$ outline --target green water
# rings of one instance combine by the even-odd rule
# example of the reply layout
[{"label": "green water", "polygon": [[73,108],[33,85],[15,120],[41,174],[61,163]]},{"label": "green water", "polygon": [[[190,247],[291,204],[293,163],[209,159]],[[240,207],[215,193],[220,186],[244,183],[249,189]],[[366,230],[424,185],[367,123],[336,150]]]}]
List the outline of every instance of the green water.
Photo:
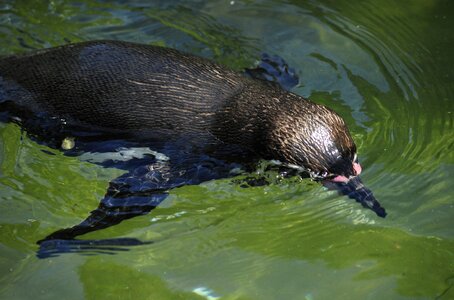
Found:
[{"label": "green water", "polygon": [[[293,91],[329,106],[341,114],[347,122],[358,145],[364,180],[388,212],[387,219],[377,218],[373,212],[308,180],[287,180],[267,186],[243,189],[229,180],[218,180],[174,190],[164,204],[150,214],[125,221],[119,225],[83,236],[88,239],[131,237],[154,243],[111,254],[90,255],[70,254],[43,260],[36,258],[36,241],[58,229],[78,224],[97,206],[110,180],[122,173],[118,170],[102,168],[61,154],[33,142],[14,124],[0,124],[0,299],[207,299],[211,297],[231,299],[454,299],[454,51],[454,2],[450,1],[198,1],[113,1],[96,3],[91,1],[6,1],[0,2],[0,56],[85,40],[116,39],[169,46],[210,58],[239,70],[252,65],[262,52],[281,55],[298,71],[301,84]],[[197,287],[209,290],[205,296],[197,294]],[[51,150],[57,155],[50,155],[41,150]]]}]

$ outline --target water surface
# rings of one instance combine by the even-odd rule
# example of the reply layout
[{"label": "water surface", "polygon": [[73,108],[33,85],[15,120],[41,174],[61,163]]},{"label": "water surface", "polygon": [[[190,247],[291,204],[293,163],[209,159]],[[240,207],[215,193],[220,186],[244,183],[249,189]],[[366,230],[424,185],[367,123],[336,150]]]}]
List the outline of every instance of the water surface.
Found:
[{"label": "water surface", "polygon": [[377,218],[373,212],[309,180],[290,179],[260,187],[242,188],[227,178],[173,190],[164,203],[150,214],[132,219],[113,227],[86,235],[86,239],[130,237],[153,243],[107,254],[68,254],[41,260],[36,257],[36,241],[56,230],[79,223],[97,206],[110,180],[121,174],[119,170],[102,168],[35,143],[17,125],[0,123],[0,299],[130,299],[208,299],[214,297],[235,299],[454,299],[454,133],[453,129],[454,93],[453,48],[454,6],[452,1],[290,1],[176,1],[50,1],[5,1],[0,4],[0,56],[86,40],[115,39],[168,46],[209,58],[238,70],[254,65],[262,52],[281,55],[299,73],[301,83],[292,91],[333,108],[346,120],[358,146],[364,181],[388,212],[386,219]]}]

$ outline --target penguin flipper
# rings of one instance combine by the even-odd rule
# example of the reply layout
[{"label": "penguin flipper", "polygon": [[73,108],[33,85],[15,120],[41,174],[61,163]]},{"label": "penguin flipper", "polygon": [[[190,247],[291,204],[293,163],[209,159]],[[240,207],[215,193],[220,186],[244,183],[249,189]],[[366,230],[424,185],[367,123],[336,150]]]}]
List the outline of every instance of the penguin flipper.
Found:
[{"label": "penguin flipper", "polygon": [[196,159],[189,165],[175,167],[168,161],[158,161],[135,168],[111,181],[105,195],[96,209],[92,211],[88,217],[78,225],[56,231],[36,243],[40,246],[37,255],[40,259],[64,253],[85,251],[105,253],[115,251],[125,251],[124,246],[140,245],[144,243],[136,239],[124,238],[104,240],[76,240],[78,236],[113,226],[125,220],[148,213],[159,205],[162,201],[166,199],[170,190],[186,185],[195,185],[208,180],[227,177],[232,169],[231,165],[218,160],[203,157]]},{"label": "penguin flipper", "polygon": [[246,69],[245,72],[247,75],[253,78],[273,83],[280,85],[284,90],[290,90],[296,86],[299,82],[299,78],[294,69],[289,67],[286,61],[280,57],[276,55],[271,56],[263,52],[260,62],[256,68],[250,69]]},{"label": "penguin flipper", "polygon": [[[96,209],[92,211],[88,217],[79,224],[71,227],[58,230],[36,243],[40,245],[37,256],[43,258],[62,253],[80,251],[103,251],[98,248],[100,247],[104,249],[108,245],[111,252],[115,247],[113,246],[136,245],[143,244],[139,241],[131,238],[128,243],[123,239],[110,239],[109,241],[99,240],[76,240],[75,238],[84,234],[113,226],[127,219],[146,214],[160,204],[167,196],[170,189],[183,185],[185,183],[171,177],[168,172],[163,172],[166,167],[157,163],[152,165],[145,165],[122,175],[111,181],[105,195]],[[162,179],[167,176],[169,177],[164,180]]]}]

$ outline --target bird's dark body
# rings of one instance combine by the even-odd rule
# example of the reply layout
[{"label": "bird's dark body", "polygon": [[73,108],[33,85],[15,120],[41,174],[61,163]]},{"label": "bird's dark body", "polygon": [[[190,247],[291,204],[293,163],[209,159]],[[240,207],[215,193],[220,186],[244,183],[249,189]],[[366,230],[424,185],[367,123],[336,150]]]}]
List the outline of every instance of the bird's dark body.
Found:
[{"label": "bird's dark body", "polygon": [[194,133],[208,137],[215,125],[217,115],[213,112],[218,112],[226,106],[227,100],[232,98],[242,90],[243,86],[236,73],[224,70],[213,64],[194,56],[185,55],[171,49],[119,42],[89,42],[66,46],[57,49],[45,50],[29,55],[7,58],[0,62],[0,73],[6,86],[12,87],[6,94],[17,105],[33,113],[44,112],[65,122],[68,128],[75,124],[79,128],[95,128],[102,131],[130,135],[138,138],[166,134],[173,136]]},{"label": "bird's dark body", "polygon": [[[202,58],[166,48],[114,41],[97,41],[64,46],[23,56],[13,56],[0,61],[0,74],[7,89],[6,100],[13,99],[15,104],[33,113],[44,112],[58,119],[63,119],[67,128],[74,126],[133,135],[137,138],[160,136],[188,136],[199,137],[197,144],[205,143],[207,147],[223,144],[236,145],[265,159],[277,159],[295,164],[301,163],[289,156],[285,158],[280,150],[284,147],[274,136],[280,120],[291,123],[300,120],[313,125],[319,115],[327,115],[340,125],[332,128],[332,135],[340,132],[347,145],[338,144],[341,150],[348,151],[353,144],[343,120],[326,108],[283,90],[279,86],[250,78]],[[313,165],[323,153],[313,153]],[[303,129],[310,126],[301,125]]]},{"label": "bird's dark body", "polygon": [[[147,183],[141,168],[128,169],[128,183],[121,181],[120,187],[113,182],[106,196],[112,198],[125,189],[131,191],[131,178],[140,177],[140,185],[154,191],[164,191],[183,184],[194,184],[212,178],[228,176],[231,162],[263,158],[278,160],[285,164],[303,167],[317,174],[330,173],[346,176],[354,175],[352,165],[356,149],[344,122],[339,116],[324,106],[318,105],[282,89],[278,84],[252,78],[218,65],[208,60],[171,49],[116,41],[95,41],[68,45],[23,55],[0,59],[0,106],[31,132],[50,137],[57,141],[69,136],[76,137],[76,148],[83,148],[85,140],[95,132],[94,137],[101,139],[112,139],[120,136],[134,143],[157,147],[164,152],[173,141],[173,151],[166,152],[171,162],[182,158],[188,160],[189,170],[192,156],[209,155],[215,157],[226,170],[217,172],[216,176],[207,171],[197,180],[168,180],[160,186]],[[67,229],[64,234],[51,235],[48,239],[63,238],[70,239],[89,230],[69,234]],[[50,121],[50,127],[43,131],[47,125],[39,124],[43,120]],[[145,164],[157,164],[155,159]],[[172,166],[168,166],[170,174],[172,179]]]},{"label": "bird's dark body", "polygon": [[[65,121],[69,125],[85,126],[111,132],[124,133],[138,137],[157,134],[186,135],[203,136],[205,142],[215,143],[220,141],[240,144],[252,149],[261,137],[260,130],[256,125],[244,128],[248,123],[260,121],[261,114],[275,110],[277,105],[272,98],[280,98],[281,90],[244,76],[203,59],[192,55],[183,54],[172,49],[121,42],[90,42],[66,46],[56,49],[41,51],[35,54],[8,58],[0,62],[0,71],[4,81],[15,82],[9,86],[18,87],[9,91],[8,97],[15,100],[16,104],[34,112],[46,112]],[[259,99],[261,95],[267,95],[263,99]]]}]

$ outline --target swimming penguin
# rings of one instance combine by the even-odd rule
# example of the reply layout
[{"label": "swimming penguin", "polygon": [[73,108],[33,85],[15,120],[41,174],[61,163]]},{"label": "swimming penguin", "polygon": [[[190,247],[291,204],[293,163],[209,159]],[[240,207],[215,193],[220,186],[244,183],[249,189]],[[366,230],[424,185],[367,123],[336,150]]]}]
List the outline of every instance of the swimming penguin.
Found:
[{"label": "swimming penguin", "polygon": [[355,144],[343,119],[329,108],[312,102],[282,88],[279,75],[268,72],[266,67],[279,71],[279,62],[273,65],[273,59],[266,56],[261,68],[248,71],[249,76],[229,69],[203,58],[162,47],[117,41],[91,41],[57,47],[0,59],[0,109],[8,112],[8,117],[25,128],[31,135],[54,141],[57,149],[61,144],[68,153],[90,152],[90,145],[115,145],[115,140],[124,142],[119,148],[145,146],[164,155],[167,159],[160,159],[155,155],[146,155],[119,166],[129,172],[111,182],[107,192],[99,207],[82,224],[53,233],[44,240],[72,239],[78,235],[118,223],[124,219],[148,212],[164,199],[170,189],[187,184],[196,184],[208,180],[236,175],[235,171],[244,161],[273,160],[283,166],[309,175],[314,179],[329,183],[383,217],[387,214],[357,176],[361,173]]}]

